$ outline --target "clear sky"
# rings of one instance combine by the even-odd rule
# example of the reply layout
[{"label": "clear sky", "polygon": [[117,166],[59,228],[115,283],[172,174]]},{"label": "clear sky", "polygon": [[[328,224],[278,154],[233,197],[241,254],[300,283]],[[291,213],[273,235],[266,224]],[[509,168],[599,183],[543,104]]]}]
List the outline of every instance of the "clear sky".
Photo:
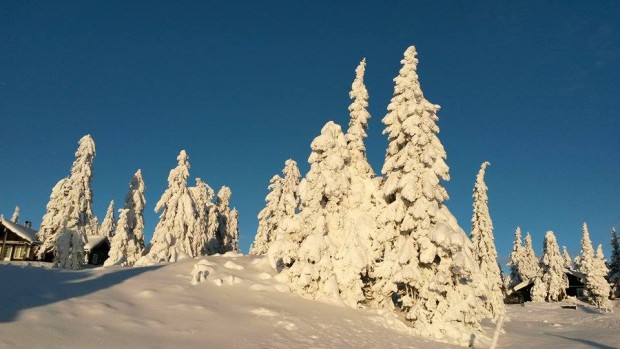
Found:
[{"label": "clear sky", "polygon": [[132,174],[141,167],[147,187],[146,229],[149,240],[158,217],[152,210],[167,185],[167,175],[182,148],[190,154],[191,178],[200,177],[216,189],[225,184],[233,188],[232,204],[240,210],[241,246],[245,252],[253,240],[270,177],[281,170],[286,159],[294,158],[305,174],[310,143],[328,119],[347,126],[350,88],[358,62],[365,56],[368,62],[365,81],[370,94],[370,128],[366,146],[375,172],[380,172],[387,142],[380,119],[385,115],[402,54],[409,45],[416,45],[420,56],[419,74],[426,98],[443,107],[439,114],[440,138],[447,151],[452,180],[445,184],[451,197],[447,204],[467,232],[470,228],[472,187],[481,162],[488,160],[487,182],[498,250],[502,260],[510,252],[515,226],[532,233],[537,253],[541,252],[544,233],[552,229],[573,256],[578,253],[582,221],[588,222],[594,244],[603,243],[608,254],[610,227],[620,227],[620,1],[539,1],[497,2],[441,1],[418,4],[413,1],[225,1],[1,1],[0,6],[0,154],[0,212],[9,217],[16,203],[22,207],[22,220],[32,220],[38,228],[53,184],[68,174],[80,136],[91,133],[97,146],[93,184],[95,213],[102,219],[110,199],[122,205]]}]

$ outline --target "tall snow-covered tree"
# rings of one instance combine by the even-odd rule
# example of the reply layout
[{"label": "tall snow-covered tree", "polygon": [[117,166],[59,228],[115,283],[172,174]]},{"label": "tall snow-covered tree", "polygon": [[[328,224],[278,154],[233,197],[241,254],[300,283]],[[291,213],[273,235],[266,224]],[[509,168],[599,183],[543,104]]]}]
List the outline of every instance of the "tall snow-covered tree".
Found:
[{"label": "tall snow-covered tree", "polygon": [[116,229],[116,219],[114,213],[114,201],[112,200],[109,205],[107,210],[106,215],[99,229],[99,233],[106,236],[110,239],[112,238]]},{"label": "tall snow-covered tree", "polygon": [[111,240],[111,245],[108,259],[104,262],[104,266],[121,265],[128,266],[128,256],[132,255],[132,252],[136,250],[136,241],[132,238],[131,230],[128,219],[128,214],[131,209],[119,209],[119,217],[115,233]]},{"label": "tall snow-covered tree", "polygon": [[520,279],[523,281],[529,280],[533,280],[538,277],[540,277],[540,271],[539,260],[536,256],[533,247],[532,239],[530,234],[531,233],[527,232],[525,238],[525,244],[523,252],[522,259],[519,263],[519,267]]},{"label": "tall snow-covered tree", "polygon": [[96,218],[93,213],[92,206],[93,198],[91,182],[92,184],[93,161],[96,153],[95,148],[95,144],[90,135],[86,135],[79,140],[79,144],[71,170],[70,178],[71,188],[69,198],[77,211],[77,217],[73,218],[78,220],[77,225],[83,228],[86,235],[96,235],[98,226]]},{"label": "tall snow-covered tree", "polygon": [[268,188],[270,191],[265,200],[267,206],[258,214],[259,225],[255,240],[250,249],[250,254],[255,254],[259,255],[267,253],[270,247],[277,238],[278,234],[283,234],[284,232],[278,233],[281,223],[285,220],[289,220],[293,218],[299,205],[299,200],[297,190],[300,179],[300,175],[297,163],[290,159],[285,162],[285,166],[282,171],[284,178],[277,175],[272,177]]},{"label": "tall snow-covered tree", "polygon": [[196,177],[196,186],[190,188],[190,193],[194,201],[197,213],[194,230],[194,235],[186,237],[185,244],[187,250],[191,251],[191,255],[196,256],[201,256],[206,254],[214,247],[209,246],[218,240],[214,233],[208,230],[209,222],[209,212],[216,209],[212,202],[214,191],[207,183]]},{"label": "tall snow-covered tree", "polygon": [[11,222],[16,223],[18,223],[20,213],[20,209],[19,206],[16,206],[13,214],[11,218]]},{"label": "tall snow-covered tree", "polygon": [[[398,236],[393,243],[393,251],[387,250],[383,263],[387,263],[397,287],[399,304],[407,320],[423,335],[433,336],[438,334],[438,328],[442,328],[442,335],[452,340],[467,343],[472,333],[479,331],[479,320],[488,313],[480,301],[489,290],[472,255],[472,246],[467,236],[444,204],[449,195],[439,181],[449,180],[449,169],[445,162],[446,153],[438,137],[437,114],[440,108],[424,98],[418,79],[416,49],[412,46],[406,50],[399,75],[395,79],[394,95],[388,107],[388,112],[382,121],[386,126],[384,133],[388,135],[388,147],[382,171],[385,176],[383,192],[387,200],[388,224],[392,223],[398,230]],[[390,297],[388,292],[383,298]]]},{"label": "tall snow-covered tree", "polygon": [[60,230],[63,226],[66,217],[68,200],[67,197],[71,189],[70,180],[67,178],[63,178],[54,186],[50,195],[50,199],[46,207],[46,211],[43,217],[39,232],[37,234],[37,239],[43,243],[36,250],[37,258],[41,260],[46,258],[46,254],[54,253],[56,243]]},{"label": "tall snow-covered tree", "polygon": [[129,185],[129,190],[126,196],[125,203],[125,209],[128,209],[127,216],[127,221],[131,238],[135,241],[135,244],[128,245],[132,248],[136,250],[129,250],[127,257],[127,264],[131,266],[141,257],[145,249],[144,234],[144,219],[143,214],[146,202],[145,199],[145,186],[142,175],[141,169],[138,169],[133,176]]},{"label": "tall snow-covered tree", "polygon": [[515,231],[515,237],[513,243],[513,248],[510,254],[510,260],[508,264],[510,271],[510,277],[511,281],[509,286],[514,286],[521,282],[519,268],[519,262],[523,259],[524,251],[522,243],[522,236],[520,227],[517,227]]},{"label": "tall snow-covered tree", "polygon": [[262,255],[266,253],[275,237],[275,233],[282,218],[278,209],[278,205],[282,195],[283,182],[283,178],[278,175],[274,175],[271,179],[268,187],[269,191],[265,199],[266,205],[258,214],[258,229],[253,243],[249,251],[250,254],[258,255]]},{"label": "tall snow-covered tree", "polygon": [[600,258],[595,254],[590,237],[589,231],[586,223],[584,223],[582,228],[581,251],[579,262],[579,272],[585,274],[585,285],[588,293],[588,297],[591,302],[599,307],[606,307],[610,291],[609,285],[605,278],[607,271],[603,260],[601,266],[601,260],[603,259],[602,248]]},{"label": "tall snow-covered tree", "polygon": [[180,256],[188,255],[189,251],[185,250],[183,243],[188,235],[193,235],[194,223],[196,215],[195,207],[187,186],[190,166],[189,158],[185,150],[181,150],[177,158],[178,166],[170,171],[168,178],[168,186],[157,203],[155,209],[156,212],[161,212],[159,220],[152,238],[149,253],[136,262],[136,265],[148,265],[153,263],[168,262],[176,262]]},{"label": "tall snow-covered tree", "polygon": [[485,306],[491,313],[494,318],[504,313],[504,307],[502,289],[502,283],[496,248],[494,243],[493,226],[488,207],[488,200],[487,187],[484,179],[486,168],[491,164],[488,162],[484,162],[479,170],[474,188],[473,199],[474,197],[471,235],[471,239],[473,246],[473,254],[478,264],[483,275],[488,282],[490,287],[490,291],[485,300]]},{"label": "tall snow-covered tree", "polygon": [[609,262],[609,270],[608,279],[614,286],[616,296],[620,296],[620,238],[617,233],[615,227],[611,230],[611,256]]},{"label": "tall snow-covered tree", "polygon": [[229,251],[238,251],[238,240],[239,236],[237,219],[238,213],[233,213],[234,209],[230,210],[230,200],[232,193],[229,187],[223,186],[218,192],[216,201],[218,216],[218,232],[217,236],[220,247],[220,253],[225,253]]},{"label": "tall snow-covered tree", "polygon": [[553,231],[548,231],[545,236],[543,250],[543,255],[540,261],[541,276],[535,280],[534,290],[532,290],[532,300],[540,302],[544,301],[553,302],[562,300],[566,295],[565,291],[568,286],[568,280],[565,274],[565,261],[563,257],[560,253],[558,245]]},{"label": "tall snow-covered tree", "polygon": [[567,250],[566,246],[563,246],[563,250],[562,255],[564,262],[564,268],[568,270],[570,270],[573,268],[572,263],[572,259],[570,256],[570,255]]},{"label": "tall snow-covered tree", "polygon": [[364,82],[364,77],[366,62],[364,58],[355,70],[356,74],[349,96],[353,100],[349,107],[350,118],[349,123],[349,127],[345,136],[350,154],[350,161],[358,175],[364,178],[371,178],[373,175],[373,171],[366,157],[366,148],[363,140],[367,137],[366,131],[368,127],[368,120],[371,114],[367,111],[369,95]]},{"label": "tall snow-covered tree", "polygon": [[[344,215],[347,208],[347,198],[350,188],[350,172],[348,167],[350,158],[346,140],[340,126],[330,121],[321,129],[321,135],[315,138],[311,145],[312,152],[308,160],[311,168],[299,186],[299,193],[301,201],[299,220],[303,238],[297,254],[297,259],[290,269],[291,281],[291,287],[294,292],[315,299],[330,299],[336,301],[341,301],[339,285],[334,269],[334,255],[336,250],[343,247],[345,242],[344,229]],[[351,292],[357,292],[359,296],[362,292],[361,284],[356,287],[351,287]]]}]

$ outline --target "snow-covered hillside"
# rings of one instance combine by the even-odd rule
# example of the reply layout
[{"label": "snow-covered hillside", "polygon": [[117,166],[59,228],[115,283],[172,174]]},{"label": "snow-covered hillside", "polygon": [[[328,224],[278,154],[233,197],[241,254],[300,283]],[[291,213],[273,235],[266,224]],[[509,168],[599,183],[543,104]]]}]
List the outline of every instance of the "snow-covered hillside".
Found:
[{"label": "snow-covered hillside", "polygon": [[[285,348],[459,348],[454,346],[410,335],[406,327],[389,313],[382,314],[376,310],[357,310],[347,307],[307,300],[288,292],[287,286],[274,279],[275,273],[264,257],[244,256],[230,253],[224,256],[213,256],[153,267],[133,268],[116,267],[66,271],[42,267],[36,264],[0,264],[0,277],[3,281],[0,290],[0,348],[76,347],[101,348],[169,348],[173,347]],[[524,307],[518,305],[506,307],[511,321],[506,323],[506,333],[500,337],[498,348],[617,348],[620,344],[620,308],[613,313],[602,314],[590,306],[581,303],[577,310],[560,309],[560,303],[528,304]],[[206,278],[195,286],[191,284],[194,267],[200,260]],[[487,334],[492,335],[492,324],[486,323]],[[488,340],[483,340],[478,347],[488,347]]]}]

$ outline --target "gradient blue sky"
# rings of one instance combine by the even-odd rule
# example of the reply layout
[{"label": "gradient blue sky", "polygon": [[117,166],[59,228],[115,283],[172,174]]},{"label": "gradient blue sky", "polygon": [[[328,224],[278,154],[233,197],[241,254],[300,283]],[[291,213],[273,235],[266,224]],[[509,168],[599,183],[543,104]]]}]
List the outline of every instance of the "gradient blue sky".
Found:
[{"label": "gradient blue sky", "polygon": [[0,6],[0,118],[1,122],[0,211],[10,217],[15,203],[22,207],[22,221],[29,218],[38,228],[53,184],[68,174],[79,137],[90,132],[97,145],[93,184],[95,213],[102,219],[110,199],[122,205],[131,175],[141,167],[147,187],[147,233],[149,240],[158,218],[152,209],[167,185],[167,175],[180,149],[186,149],[190,157],[192,178],[201,177],[215,189],[227,184],[233,191],[232,204],[240,210],[241,248],[246,252],[253,239],[269,178],[282,169],[285,159],[295,158],[305,174],[310,143],[329,119],[345,126],[348,122],[348,94],[356,65],[365,56],[367,60],[366,84],[370,94],[369,158],[376,172],[380,171],[387,143],[380,120],[385,114],[403,51],[412,43],[419,49],[419,72],[425,96],[440,106],[440,137],[447,151],[452,180],[445,184],[452,199],[446,203],[467,232],[470,228],[472,187],[481,162],[487,160],[493,163],[486,174],[498,251],[502,259],[510,252],[515,226],[532,233],[537,252],[541,252],[544,233],[551,229],[574,256],[579,250],[581,223],[587,220],[594,243],[603,243],[608,254],[610,227],[620,227],[620,97],[620,1],[471,2],[355,1],[229,1],[1,1]]}]

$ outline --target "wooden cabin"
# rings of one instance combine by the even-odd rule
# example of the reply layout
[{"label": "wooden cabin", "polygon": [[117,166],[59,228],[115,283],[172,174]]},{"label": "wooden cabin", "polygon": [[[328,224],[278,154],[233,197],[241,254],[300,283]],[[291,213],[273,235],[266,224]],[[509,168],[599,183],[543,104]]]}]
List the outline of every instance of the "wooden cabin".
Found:
[{"label": "wooden cabin", "polygon": [[110,246],[110,241],[107,236],[103,235],[91,235],[87,237],[87,241],[84,246],[85,258],[85,263],[93,265],[102,265],[109,256]]},{"label": "wooden cabin", "polygon": [[6,219],[4,217],[0,217],[0,231],[1,245],[0,256],[2,261],[25,260],[33,260],[35,247],[41,244],[36,237],[37,231],[32,229],[28,221],[25,226]]}]

